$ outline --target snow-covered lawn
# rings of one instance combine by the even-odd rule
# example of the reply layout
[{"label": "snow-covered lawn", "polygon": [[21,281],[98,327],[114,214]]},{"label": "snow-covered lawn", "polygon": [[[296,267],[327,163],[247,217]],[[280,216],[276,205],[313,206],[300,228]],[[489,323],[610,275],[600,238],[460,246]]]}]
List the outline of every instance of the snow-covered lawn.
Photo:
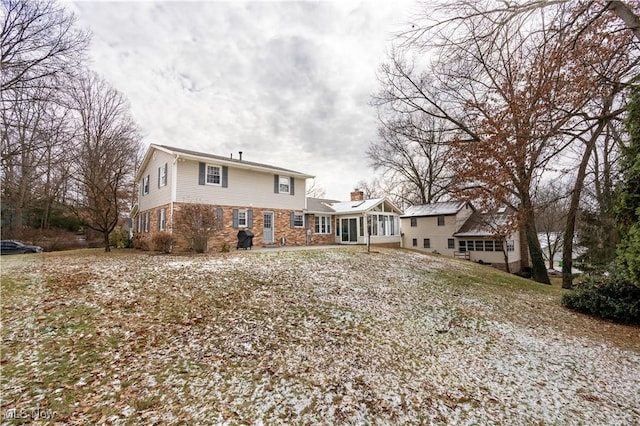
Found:
[{"label": "snow-covered lawn", "polygon": [[640,424],[640,328],[617,325],[573,313],[560,307],[561,290],[532,283],[462,261],[384,248],[368,254],[363,247],[324,250],[219,254],[207,256],[171,256],[122,251],[106,255],[97,251],[2,257],[2,422],[17,424],[6,415],[40,417],[42,423],[77,424],[508,424]]}]

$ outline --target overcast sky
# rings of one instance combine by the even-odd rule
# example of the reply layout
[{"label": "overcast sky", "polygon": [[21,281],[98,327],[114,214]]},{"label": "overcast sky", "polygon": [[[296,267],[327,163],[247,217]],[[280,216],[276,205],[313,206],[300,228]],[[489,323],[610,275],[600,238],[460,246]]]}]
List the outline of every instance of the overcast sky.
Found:
[{"label": "overcast sky", "polygon": [[90,50],[91,67],[129,98],[134,118],[143,132],[145,145],[156,143],[222,155],[243,151],[244,159],[292,169],[316,176],[317,185],[325,189],[327,198],[346,200],[358,181],[372,179],[374,172],[365,153],[369,143],[377,137],[376,111],[370,104],[371,96],[378,88],[376,73],[391,45],[393,33],[404,27],[416,9],[413,0],[392,1],[288,2],[165,2],[94,2],[78,1],[68,4],[78,19],[78,24],[94,33]]}]

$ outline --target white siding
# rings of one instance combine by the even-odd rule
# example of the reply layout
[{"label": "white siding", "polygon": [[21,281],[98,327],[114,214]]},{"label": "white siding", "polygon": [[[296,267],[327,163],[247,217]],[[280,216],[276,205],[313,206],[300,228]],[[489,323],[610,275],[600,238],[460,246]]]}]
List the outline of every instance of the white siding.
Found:
[{"label": "white siding", "polygon": [[[171,172],[172,168],[173,156],[167,153],[157,150],[155,150],[142,175],[142,178],[138,182],[138,189],[139,211],[143,211],[170,203],[171,199],[171,188],[173,177]],[[163,167],[166,162],[167,166],[167,185],[158,188],[158,168]],[[142,196],[142,179],[149,175],[149,193]]]},{"label": "white siding", "polygon": [[[305,179],[295,179],[294,190],[294,195],[274,193],[274,174],[266,173],[229,166],[228,171],[228,187],[212,185],[199,185],[199,162],[187,160],[178,160],[176,202],[182,202],[212,204],[223,206],[242,206],[262,208],[293,210],[302,211],[305,207],[305,194],[306,190]],[[209,164],[218,165],[212,160]],[[281,176],[288,176],[283,172]]]}]

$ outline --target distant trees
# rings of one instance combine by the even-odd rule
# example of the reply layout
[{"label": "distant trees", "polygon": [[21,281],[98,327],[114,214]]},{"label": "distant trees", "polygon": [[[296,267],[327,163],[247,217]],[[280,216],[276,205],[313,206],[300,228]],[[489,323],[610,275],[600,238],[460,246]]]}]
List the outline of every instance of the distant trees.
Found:
[{"label": "distant trees", "polygon": [[[381,90],[374,98],[380,112],[393,120],[397,117],[429,117],[445,122],[442,140],[452,148],[450,166],[456,176],[455,187],[458,194],[471,199],[492,199],[510,206],[518,212],[520,226],[524,229],[532,263],[534,280],[549,283],[537,235],[536,212],[533,195],[548,170],[561,168],[565,174],[575,173],[575,186],[567,218],[564,256],[570,259],[564,265],[570,272],[573,230],[583,183],[596,145],[613,127],[609,124],[623,112],[624,89],[638,67],[637,42],[623,24],[605,9],[589,8],[597,2],[560,2],[528,4],[522,7],[504,3],[491,4],[466,1],[453,1],[442,5],[416,21],[410,30],[400,35],[399,42],[380,72]],[[559,162],[569,150],[578,155],[578,169]],[[402,155],[402,150],[388,143],[384,146]]]},{"label": "distant trees", "polygon": [[[125,99],[97,77],[84,69],[84,58],[90,35],[75,28],[75,17],[52,0],[34,1],[1,0],[3,30],[0,34],[1,68],[0,110],[2,123],[0,130],[2,176],[2,231],[7,237],[22,238],[25,230],[35,228],[46,230],[51,227],[78,228],[79,221],[73,218],[72,211],[89,227],[104,232],[110,229],[113,221],[119,219],[122,190],[120,182],[127,182],[132,171],[131,158],[136,158],[138,139],[130,136],[136,132],[127,112]],[[124,140],[135,140],[134,144],[125,144]],[[108,249],[108,235],[104,240]],[[107,106],[110,102],[119,106]]]}]

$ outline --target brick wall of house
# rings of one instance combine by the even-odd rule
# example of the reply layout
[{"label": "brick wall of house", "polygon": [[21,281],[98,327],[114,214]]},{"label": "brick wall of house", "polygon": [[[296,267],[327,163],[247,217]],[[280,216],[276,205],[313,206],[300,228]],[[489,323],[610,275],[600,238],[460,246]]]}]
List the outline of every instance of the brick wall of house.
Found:
[{"label": "brick wall of house", "polygon": [[[226,241],[231,250],[235,250],[237,243],[237,234],[240,229],[247,229],[254,234],[253,245],[261,248],[264,244],[263,235],[263,212],[271,212],[274,216],[274,244],[279,245],[283,244],[287,246],[316,245],[333,244],[335,238],[333,234],[317,234],[313,233],[314,226],[312,214],[305,218],[309,221],[308,228],[312,231],[307,235],[307,227],[291,227],[291,212],[302,213],[301,211],[254,208],[249,208],[242,206],[211,206],[212,209],[222,208],[223,216],[222,229],[216,230],[210,238],[208,243],[209,251],[220,251]],[[175,228],[175,223],[172,231],[171,210],[169,204],[149,211],[150,217],[149,232],[136,232],[137,247],[149,250],[155,250],[152,241],[153,235],[158,232],[158,216],[157,211],[162,208],[166,208],[167,222],[166,232],[172,232],[174,239],[173,252],[182,252],[190,250],[188,242]],[[249,228],[233,228],[233,209],[246,210],[252,210],[253,220],[253,226]],[[184,203],[174,203],[174,214],[178,221],[180,208]],[[145,211],[137,214],[144,218]],[[134,229],[137,229],[137,217],[134,224]]]}]

